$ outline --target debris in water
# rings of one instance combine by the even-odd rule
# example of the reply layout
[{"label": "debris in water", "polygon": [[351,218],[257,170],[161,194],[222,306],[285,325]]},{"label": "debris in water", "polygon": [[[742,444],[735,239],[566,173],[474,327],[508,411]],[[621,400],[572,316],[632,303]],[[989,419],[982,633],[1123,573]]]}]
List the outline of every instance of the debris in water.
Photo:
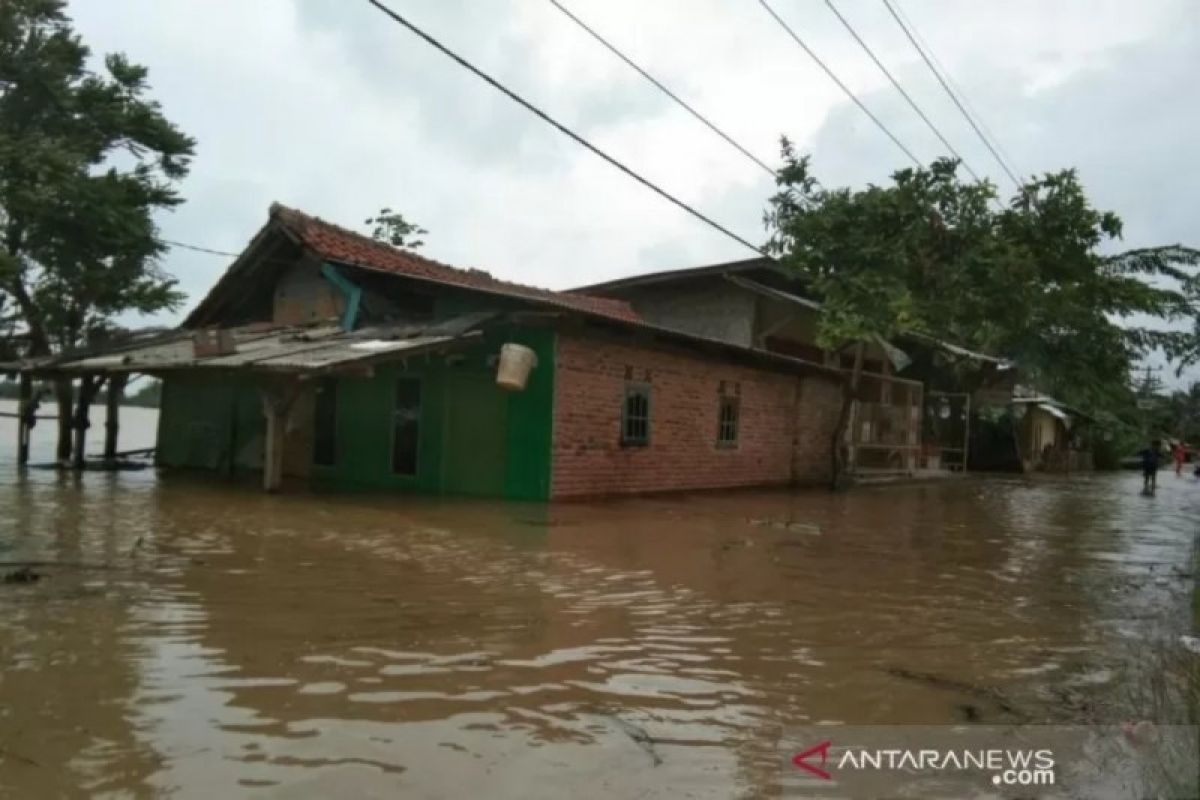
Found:
[{"label": "debris in water", "polygon": [[619,726],[622,731],[650,756],[653,766],[657,767],[664,762],[656,751],[654,742],[647,732],[639,726],[626,721],[614,714],[605,714]]},{"label": "debris in water", "polygon": [[959,712],[965,721],[970,722],[976,722],[980,720],[982,716],[978,707],[972,704],[965,703],[963,704],[957,704],[955,707]]},{"label": "debris in water", "polygon": [[35,572],[29,565],[25,565],[11,572],[5,574],[3,580],[5,584],[22,584],[35,583],[43,577],[41,573]]},{"label": "debris in water", "polygon": [[978,686],[929,673],[913,671],[902,668],[892,667],[885,670],[888,674],[896,677],[927,684],[936,688],[960,692],[987,699],[1002,711],[1020,719],[1028,719],[1028,715],[1024,714],[1011,704],[997,688],[985,686]]},{"label": "debris in water", "polygon": [[1181,644],[1190,652],[1197,655],[1200,655],[1200,637],[1185,635],[1181,635],[1180,640]]},{"label": "debris in water", "polygon": [[813,523],[786,521],[762,518],[752,518],[747,520],[750,525],[758,527],[767,527],[797,533],[803,533],[809,535],[820,535],[821,531],[820,527]]},{"label": "debris in water", "polygon": [[25,755],[13,751],[0,745],[0,760],[11,759],[32,766],[41,766],[39,762]]}]

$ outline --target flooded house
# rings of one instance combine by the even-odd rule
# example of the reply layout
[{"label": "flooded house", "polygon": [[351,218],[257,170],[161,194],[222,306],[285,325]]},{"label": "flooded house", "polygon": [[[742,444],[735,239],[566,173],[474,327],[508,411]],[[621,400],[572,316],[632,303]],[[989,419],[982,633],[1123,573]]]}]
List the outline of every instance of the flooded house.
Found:
[{"label": "flooded house", "polygon": [[[273,204],[268,221],[178,329],[101,350],[71,354],[25,366],[26,374],[98,377],[148,373],[164,380],[155,460],[161,467],[203,469],[226,473],[261,472],[264,487],[274,491],[287,479],[322,485],[537,500],[623,493],[763,485],[814,484],[829,481],[834,436],[842,406],[844,373],[838,365],[801,349],[760,346],[763,334],[732,309],[693,308],[694,325],[673,324],[624,298],[544,290],[499,280],[480,270],[458,269],[382,243],[293,209]],[[917,419],[921,387],[878,373],[907,420]],[[783,338],[795,322],[785,314],[771,320],[771,335]]]},{"label": "flooded house", "polygon": [[819,301],[805,294],[799,280],[765,258],[759,258],[687,269],[641,275],[579,288],[581,294],[627,301],[640,316],[655,324],[764,351],[801,358],[836,368],[847,374],[854,370],[857,345],[862,345],[859,381],[850,410],[845,443],[849,468],[860,478],[964,471],[968,466],[973,394],[1011,381],[1012,365],[1004,360],[918,334],[905,334],[890,342],[878,337],[866,342],[847,342],[839,349],[824,348],[816,340],[821,308]]}]

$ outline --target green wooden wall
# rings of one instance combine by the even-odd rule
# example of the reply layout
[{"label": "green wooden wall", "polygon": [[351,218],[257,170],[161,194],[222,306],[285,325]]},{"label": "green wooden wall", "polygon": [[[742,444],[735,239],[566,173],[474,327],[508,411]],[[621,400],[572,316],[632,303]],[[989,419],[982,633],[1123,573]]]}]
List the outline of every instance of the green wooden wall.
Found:
[{"label": "green wooden wall", "polygon": [[[458,353],[414,356],[406,363],[377,367],[372,378],[339,377],[336,414],[336,457],[333,465],[312,467],[313,482],[338,487],[361,487],[399,491],[546,500],[550,494],[554,383],[555,335],[553,330],[515,327],[489,333],[482,344]],[[160,419],[159,462],[164,465],[227,469],[232,457],[238,467],[260,467],[263,423],[257,392],[251,381],[194,377],[165,379]],[[421,404],[416,474],[403,476],[392,472],[392,423],[397,382],[402,377],[420,380]],[[517,342],[533,348],[539,361],[524,392],[508,392],[494,385],[495,365],[488,362],[504,342]],[[246,454],[257,453],[258,463]]]},{"label": "green wooden wall", "polygon": [[261,468],[261,454],[265,425],[257,390],[251,381],[242,377],[181,374],[164,378],[158,428],[157,463],[163,466],[197,468],[228,471]]}]

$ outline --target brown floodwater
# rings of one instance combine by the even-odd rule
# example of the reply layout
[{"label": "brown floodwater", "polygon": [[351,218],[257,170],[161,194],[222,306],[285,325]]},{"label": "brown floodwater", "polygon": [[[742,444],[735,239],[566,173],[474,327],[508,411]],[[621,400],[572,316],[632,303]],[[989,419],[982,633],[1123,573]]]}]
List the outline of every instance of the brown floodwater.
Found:
[{"label": "brown floodwater", "polygon": [[885,723],[1118,721],[1149,663],[1146,644],[1185,629],[1200,483],[1163,473],[1157,498],[1141,497],[1134,473],[1034,480],[992,478],[830,493],[744,492],[550,506],[371,495],[261,494],[255,487],[152,472],[67,476],[0,465],[0,560],[46,562],[40,582],[0,586],[0,796],[63,796],[533,798],[768,797],[778,795],[786,730],[813,722]]}]

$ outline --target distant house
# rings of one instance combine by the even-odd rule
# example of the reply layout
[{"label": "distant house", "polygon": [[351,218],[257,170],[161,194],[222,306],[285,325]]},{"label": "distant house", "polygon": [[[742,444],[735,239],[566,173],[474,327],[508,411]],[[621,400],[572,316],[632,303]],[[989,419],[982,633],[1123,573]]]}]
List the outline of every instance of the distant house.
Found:
[{"label": "distant house", "polygon": [[[845,375],[836,362],[801,349],[763,346],[764,337],[785,336],[792,316],[770,317],[769,331],[719,304],[676,309],[678,324],[625,299],[582,292],[561,293],[500,281],[481,271],[458,269],[381,243],[295,210],[274,204],[267,222],[178,330],[100,352],[75,354],[29,365],[27,371],[70,375],[148,373],[164,379],[156,461],[163,467],[262,472],[265,488],[276,489],[285,478],[328,485],[539,500],[636,492],[827,482]],[[891,379],[888,391],[905,399],[904,419],[916,418],[920,394]],[[534,363],[523,385],[498,386],[498,369],[520,371],[521,362]],[[737,299],[742,305],[770,299],[763,289]]]},{"label": "distant house", "polygon": [[1089,427],[1092,420],[1089,416],[1051,397],[1037,394],[1019,394],[1011,399],[1017,419],[1017,453],[1023,471],[1067,472],[1092,469],[1092,456],[1084,433]]}]

